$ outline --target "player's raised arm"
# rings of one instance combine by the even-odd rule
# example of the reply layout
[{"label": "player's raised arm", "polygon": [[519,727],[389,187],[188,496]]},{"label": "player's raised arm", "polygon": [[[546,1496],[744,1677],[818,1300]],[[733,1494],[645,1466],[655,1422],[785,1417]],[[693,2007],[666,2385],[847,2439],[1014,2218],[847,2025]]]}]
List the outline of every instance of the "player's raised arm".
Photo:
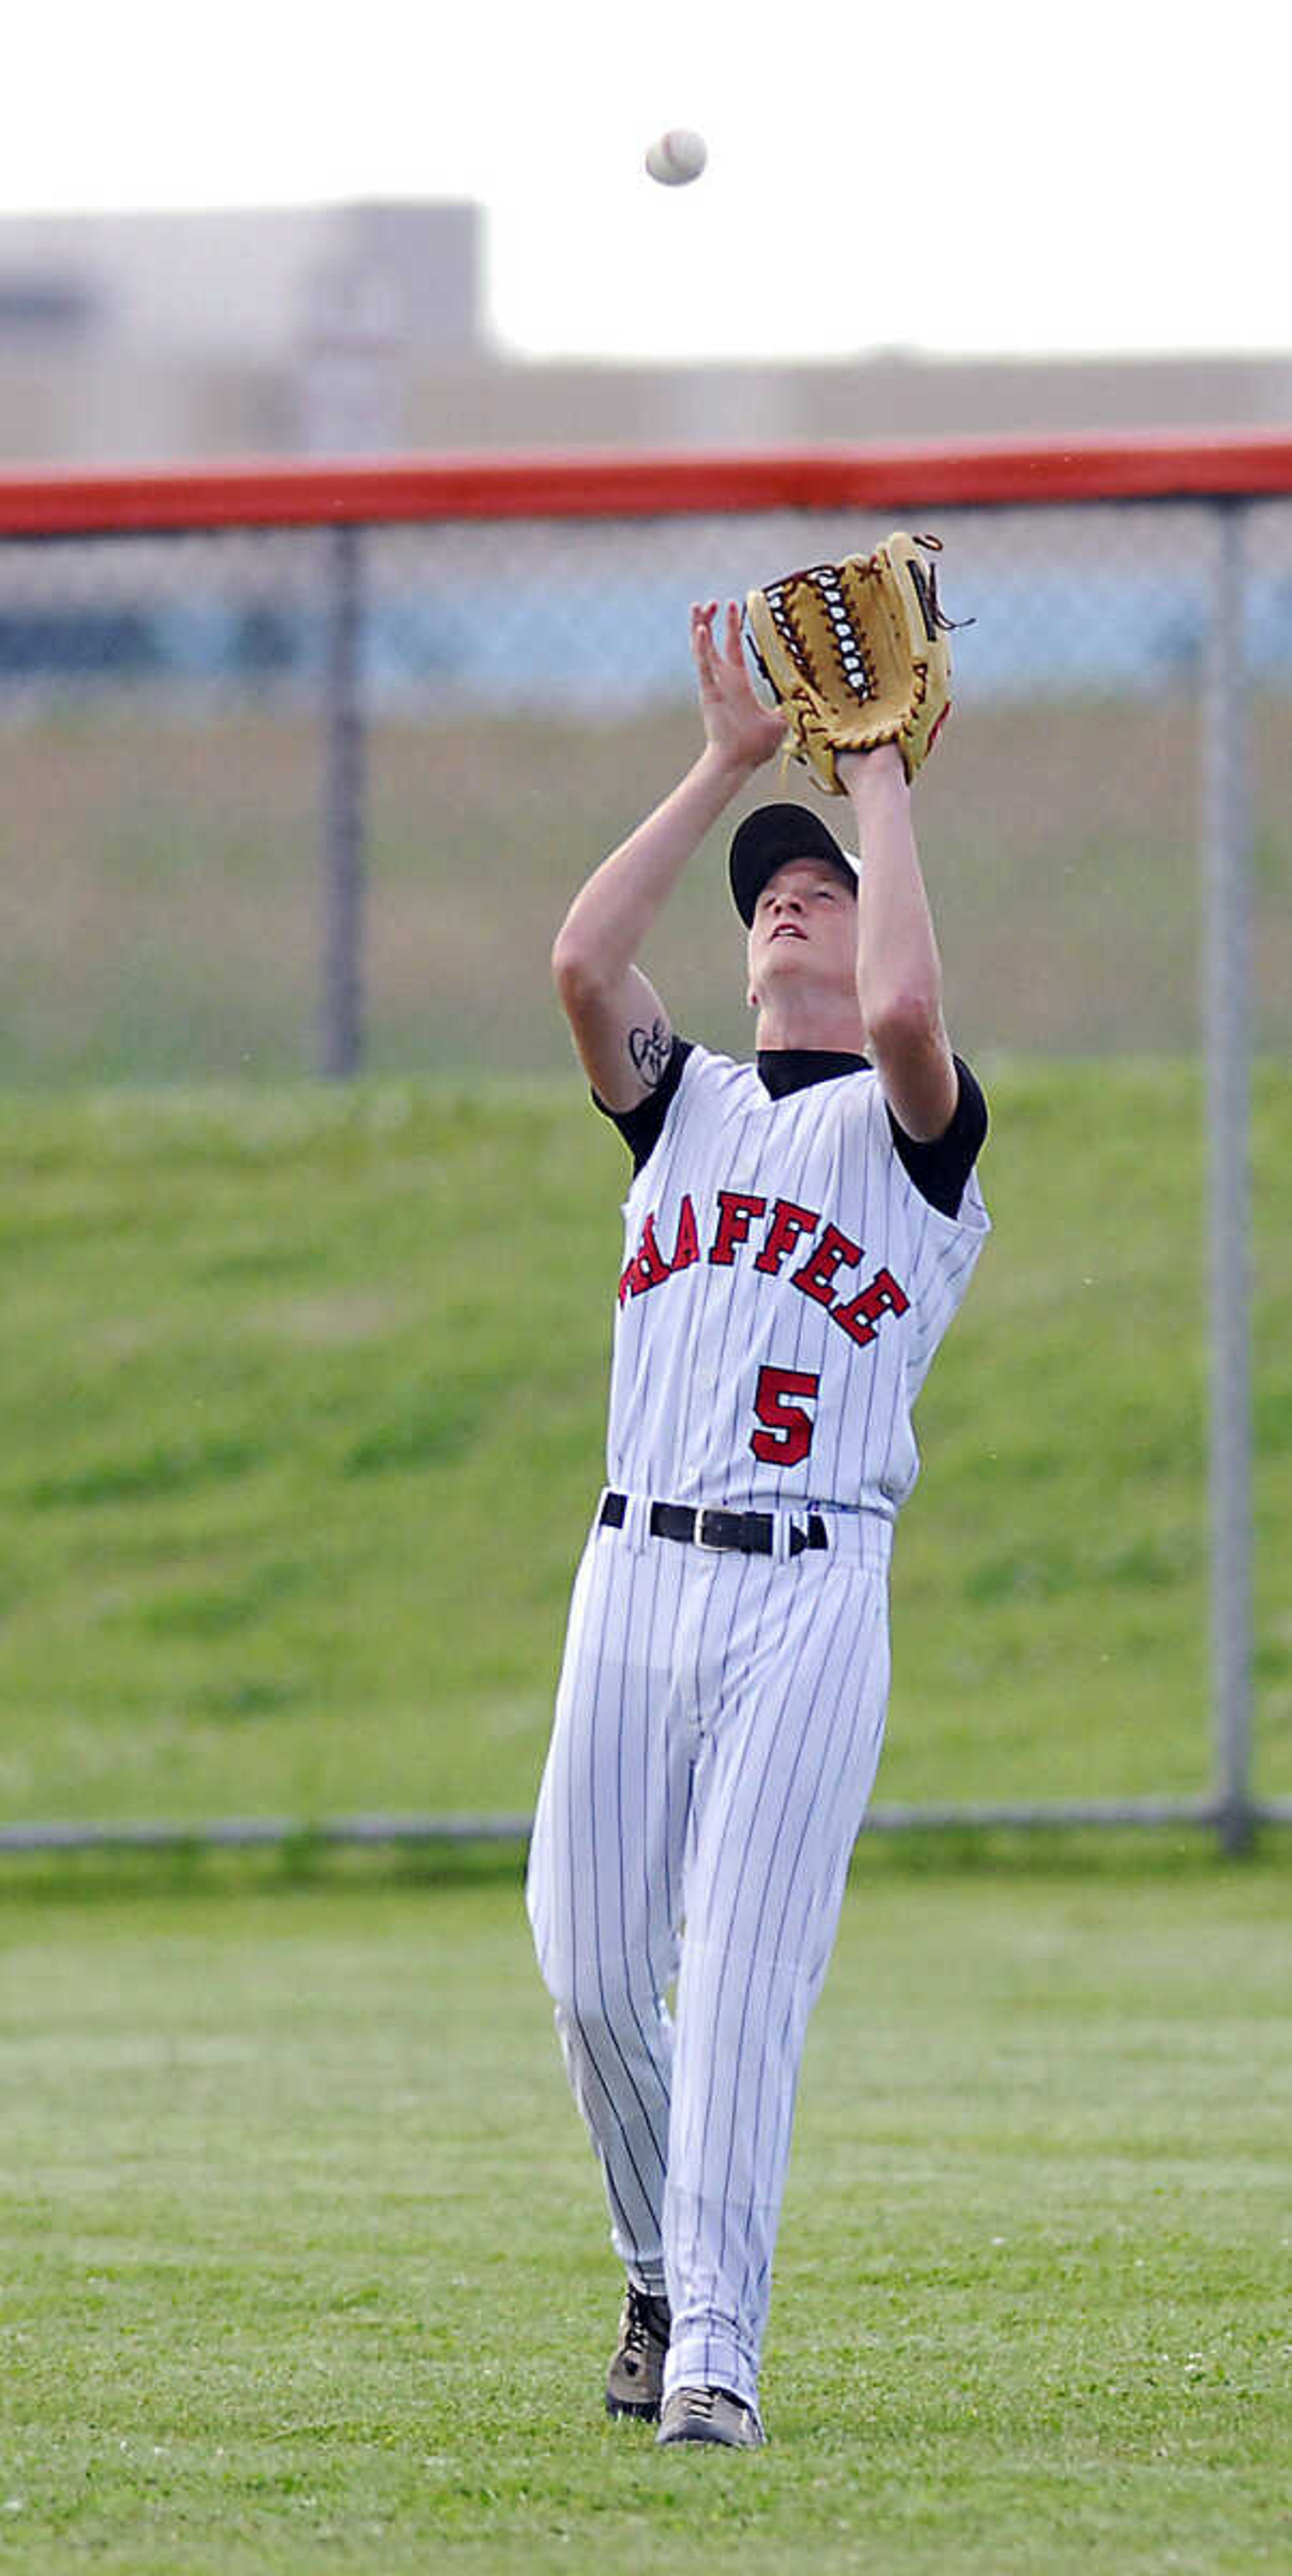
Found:
[{"label": "player's raised arm", "polygon": [[919,1143],[943,1136],[954,1114],[958,1095],[958,1077],[943,1017],[941,965],[913,830],[910,791],[899,749],[893,743],[864,754],[839,755],[838,768],[856,817],[862,863],[858,907],[858,999],[867,1040],[889,1106],[906,1134]]},{"label": "player's raised arm", "polygon": [[552,956],[554,978],[581,1061],[601,1099],[618,1112],[632,1109],[657,1085],[668,1059],[672,1032],[666,1008],[636,960],[654,921],[705,835],[747,779],[782,743],[782,716],[761,707],[752,693],[741,647],[739,610],[729,604],[721,644],[714,637],[717,603],[692,607],[690,633],[705,733],[704,749],[679,784],[580,889],[558,934]]},{"label": "player's raised arm", "polygon": [[939,601],[936,563],[941,541],[897,530],[874,552],[793,572],[748,595],[747,612],[752,640],[768,681],[782,703],[793,752],[829,794],[849,795],[861,843],[857,996],[868,1049],[877,1067],[889,1108],[906,1135],[918,1143],[942,1137],[955,1114],[960,1084],[942,1016],[941,969],[911,824],[909,785],[937,740],[951,703],[951,625]]}]

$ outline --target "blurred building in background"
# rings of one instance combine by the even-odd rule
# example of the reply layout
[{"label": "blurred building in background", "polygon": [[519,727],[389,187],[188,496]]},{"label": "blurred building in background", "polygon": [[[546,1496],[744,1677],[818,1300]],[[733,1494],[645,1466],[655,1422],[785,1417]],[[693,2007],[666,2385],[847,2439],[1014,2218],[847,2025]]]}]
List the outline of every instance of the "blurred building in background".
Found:
[{"label": "blurred building in background", "polygon": [[0,455],[9,462],[167,462],[236,453],[289,454],[333,445],[377,452],[407,443],[415,387],[483,359],[480,209],[468,203],[430,202],[263,210],[0,218]]},{"label": "blurred building in background", "polygon": [[166,214],[0,218],[0,460],[11,464],[168,463],[229,455],[560,446],[753,447],[800,443],[1200,426],[1253,427],[1292,416],[1292,357],[969,361],[894,350],[827,363],[524,361],[492,345],[483,310],[483,211],[473,203],[425,201]]}]

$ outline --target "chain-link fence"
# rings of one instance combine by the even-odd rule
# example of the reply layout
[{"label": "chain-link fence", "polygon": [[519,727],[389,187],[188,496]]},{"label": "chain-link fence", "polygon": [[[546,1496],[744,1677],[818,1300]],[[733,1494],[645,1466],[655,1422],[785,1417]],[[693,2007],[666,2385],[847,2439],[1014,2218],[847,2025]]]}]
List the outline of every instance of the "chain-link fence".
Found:
[{"label": "chain-link fence", "polygon": [[[11,1083],[285,1075],[324,1069],[529,1070],[567,1061],[546,991],[546,944],[571,887],[683,765],[695,743],[685,615],[692,596],[740,595],[754,578],[878,540],[888,516],[767,512],[756,517],[239,532],[0,545],[0,731],[6,782],[0,1079]],[[1219,515],[1200,505],[929,513],[946,543],[943,589],[957,616],[954,753],[921,781],[920,821],[967,1046],[1074,1052],[1191,1046],[1198,1035],[1199,718]],[[1258,688],[1253,763],[1258,1043],[1281,1048],[1292,1034],[1292,913],[1287,902],[1292,670],[1292,501],[1254,506],[1246,516],[1246,637]],[[744,1030],[716,857],[661,927],[657,960],[681,1014],[733,1044]]]},{"label": "chain-link fence", "polygon": [[[1254,976],[1230,992],[1238,1045],[1283,1054],[1292,1029],[1292,496],[1227,489],[1137,500],[1034,503],[1021,467],[1014,501],[939,503],[932,469],[929,505],[730,509],[482,518],[0,538],[0,754],[5,774],[0,1082],[16,1087],[352,1073],[539,1074],[570,1066],[546,970],[551,933],[577,883],[686,766],[699,741],[687,650],[687,605],[880,540],[896,518],[943,538],[942,595],[957,619],[955,723],[919,786],[918,823],[945,956],[954,1035],[970,1057],[1195,1054],[1204,1038],[1207,950],[1245,927],[1205,913],[1200,851],[1230,793],[1215,765],[1215,728],[1250,726],[1239,774],[1247,810],[1219,820],[1254,906]],[[680,1026],[742,1053],[747,1018],[723,875],[724,828],[662,921],[648,961]],[[1241,1065],[1214,1154],[1231,1154],[1247,1102]],[[1247,1510],[1243,1451],[1215,1508],[1230,1525]],[[1219,1409],[1243,1413],[1242,1343],[1228,1360]],[[1248,1567],[1239,1557],[1221,1620],[1244,1626]],[[777,791],[765,772],[745,801]],[[1247,1687],[1231,1655],[1230,1697]]]}]

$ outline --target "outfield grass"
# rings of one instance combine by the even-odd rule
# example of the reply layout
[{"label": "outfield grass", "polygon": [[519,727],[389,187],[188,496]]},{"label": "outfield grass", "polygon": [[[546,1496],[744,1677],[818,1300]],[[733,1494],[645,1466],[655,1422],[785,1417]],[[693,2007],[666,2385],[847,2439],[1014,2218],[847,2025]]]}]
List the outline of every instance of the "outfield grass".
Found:
[{"label": "outfield grass", "polygon": [[920,1872],[875,1846],[855,1870],[838,1953],[810,2038],[765,2367],[770,2448],[756,2457],[659,2454],[642,2429],[605,2423],[599,2391],[618,2298],[594,2169],[568,2100],[513,1878],[422,1886],[339,1866],[316,1882],[215,1864],[190,1876],[11,1873],[0,1885],[5,2297],[0,2559],[37,2576],[88,2564],[126,2576],[293,2576],[304,2569],[655,2570],[903,2569],[911,2576],[1065,2576],[1089,2569],[1234,2576],[1288,2565],[1289,1879],[1267,1860],[1229,1866],[1157,1846],[1139,1874],[1084,1858],[1044,1875],[1017,1857],[964,1874]]},{"label": "outfield grass", "polygon": [[[571,1572],[601,1472],[604,1390],[625,1158],[572,1080],[475,1092],[416,1085],[0,1098],[6,1322],[5,1439],[0,1474],[0,1810],[7,1819],[334,1815],[362,1811],[528,1810],[542,1756]],[[982,1170],[997,1229],[918,1411],[927,1473],[902,1521],[894,1567],[896,1679],[880,1797],[930,1800],[1201,1792],[1208,1783],[1202,1170],[1196,1070],[1171,1063],[987,1066],[995,1122]],[[1292,1151],[1292,1080],[1272,1063],[1261,1071],[1257,1120],[1257,1787],[1292,1793],[1292,1367],[1285,1327],[1292,1291],[1284,1177]]]}]

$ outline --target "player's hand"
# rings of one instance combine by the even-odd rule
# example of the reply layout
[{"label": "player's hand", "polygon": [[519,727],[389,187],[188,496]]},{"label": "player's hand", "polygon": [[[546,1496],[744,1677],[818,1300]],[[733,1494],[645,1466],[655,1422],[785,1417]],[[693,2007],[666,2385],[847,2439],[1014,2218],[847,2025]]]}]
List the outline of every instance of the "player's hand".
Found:
[{"label": "player's hand", "polygon": [[715,636],[718,602],[693,605],[690,615],[690,635],[706,738],[712,749],[735,771],[756,769],[783,746],[786,723],[781,710],[764,708],[754,695],[743,651],[740,610],[734,602],[727,605],[721,644]]}]

